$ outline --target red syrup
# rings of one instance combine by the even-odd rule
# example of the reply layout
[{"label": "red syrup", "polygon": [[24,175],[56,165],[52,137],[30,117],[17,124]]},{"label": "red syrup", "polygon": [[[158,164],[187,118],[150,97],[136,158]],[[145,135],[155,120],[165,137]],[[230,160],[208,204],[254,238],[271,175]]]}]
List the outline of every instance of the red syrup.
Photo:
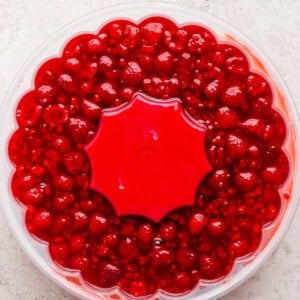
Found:
[{"label": "red syrup", "polygon": [[[287,130],[284,120],[272,105],[273,97],[272,90],[267,80],[250,68],[247,58],[238,47],[218,42],[211,31],[198,25],[190,25],[179,27],[166,17],[150,17],[138,24],[125,20],[115,20],[105,25],[98,33],[78,35],[66,44],[60,57],[48,60],[36,72],[33,89],[24,95],[19,102],[16,112],[18,127],[11,138],[8,147],[10,160],[16,166],[11,187],[15,198],[26,206],[26,226],[31,234],[49,243],[49,251],[54,261],[67,268],[80,270],[83,278],[90,284],[103,288],[118,287],[133,296],[151,295],[158,290],[179,294],[191,290],[201,279],[212,280],[221,278],[230,272],[236,258],[255,252],[261,240],[262,226],[275,219],[281,208],[279,189],[289,174],[289,162],[282,149]],[[130,104],[137,93],[167,103],[170,98],[177,98],[182,111],[203,127],[203,150],[199,152],[199,158],[208,164],[197,180],[198,184],[191,183],[193,199],[186,199],[155,214],[155,208],[143,210],[142,199],[135,205],[127,199],[133,209],[118,210],[118,202],[101,193],[101,187],[92,185],[93,180],[105,176],[114,160],[124,162],[124,158],[110,156],[104,168],[94,162],[95,154],[87,156],[93,143],[99,142],[101,122],[107,112]],[[118,131],[112,130],[111,145],[121,141]],[[177,163],[188,161],[187,152],[182,151]],[[142,108],[140,118],[147,120],[147,108]],[[162,126],[173,126],[167,117]],[[176,191],[182,191],[180,183],[176,183]],[[103,149],[102,155],[109,155],[108,149]],[[177,196],[173,191],[169,191],[172,197]],[[195,147],[187,143],[187,149]],[[168,198],[165,203],[171,203],[172,199]],[[141,194],[142,190],[138,185],[137,189]]]}]

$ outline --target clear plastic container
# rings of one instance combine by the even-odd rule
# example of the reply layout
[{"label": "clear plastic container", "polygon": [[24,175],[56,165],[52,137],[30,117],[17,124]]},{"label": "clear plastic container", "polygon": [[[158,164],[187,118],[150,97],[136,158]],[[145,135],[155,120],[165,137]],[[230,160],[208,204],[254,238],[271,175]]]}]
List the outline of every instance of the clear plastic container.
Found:
[{"label": "clear plastic container", "polygon": [[[127,299],[131,297],[122,293],[118,288],[106,289],[96,289],[89,286],[82,280],[77,271],[64,270],[55,264],[49,255],[47,244],[39,242],[28,233],[24,219],[24,208],[13,199],[10,182],[13,171],[13,167],[8,159],[7,146],[10,137],[16,127],[15,118],[15,110],[17,102],[21,95],[33,85],[33,76],[38,66],[45,60],[60,53],[63,45],[74,35],[84,32],[95,32],[111,19],[126,18],[138,21],[150,15],[165,15],[180,24],[185,23],[199,24],[207,27],[215,33],[219,41],[236,43],[246,54],[253,69],[259,71],[267,78],[273,89],[275,106],[285,119],[287,126],[287,137],[283,148],[289,157],[291,170],[289,177],[281,188],[282,206],[279,216],[269,225],[263,229],[262,243],[254,254],[236,260],[233,269],[224,279],[214,282],[200,281],[193,291],[176,297],[160,291],[150,297],[152,299],[214,299],[227,293],[238,286],[253,274],[273,252],[283,237],[294,215],[300,193],[300,186],[294,183],[300,182],[299,159],[299,123],[294,105],[286,86],[267,57],[258,49],[254,43],[228,24],[212,16],[194,9],[167,3],[145,3],[141,2],[114,6],[88,14],[69,24],[47,41],[31,56],[15,78],[3,103],[1,113],[2,125],[0,131],[2,160],[0,178],[2,206],[9,225],[19,242],[30,258],[40,270],[56,283],[71,293],[83,299]],[[286,193],[290,193],[290,199],[285,198]]]}]

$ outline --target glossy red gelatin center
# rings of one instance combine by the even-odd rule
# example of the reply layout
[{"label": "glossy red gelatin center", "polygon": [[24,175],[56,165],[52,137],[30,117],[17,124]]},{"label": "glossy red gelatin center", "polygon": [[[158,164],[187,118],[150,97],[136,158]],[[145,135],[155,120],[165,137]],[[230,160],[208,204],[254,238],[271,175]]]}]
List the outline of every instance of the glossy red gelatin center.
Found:
[{"label": "glossy red gelatin center", "polygon": [[204,141],[205,127],[196,122],[183,111],[181,102],[177,100],[161,101],[152,99],[144,95],[138,94],[127,105],[114,109],[103,111],[99,128],[93,140],[86,147],[92,168],[91,187],[106,196],[112,203],[118,215],[139,215],[158,222],[171,211],[184,206],[193,205],[198,185],[211,168],[207,159],[204,147]]}]

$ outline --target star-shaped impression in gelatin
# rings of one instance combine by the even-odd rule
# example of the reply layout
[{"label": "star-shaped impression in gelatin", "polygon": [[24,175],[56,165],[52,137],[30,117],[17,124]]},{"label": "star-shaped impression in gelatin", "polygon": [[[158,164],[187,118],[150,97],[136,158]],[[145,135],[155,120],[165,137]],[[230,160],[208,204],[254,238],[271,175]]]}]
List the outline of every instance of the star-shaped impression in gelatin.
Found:
[{"label": "star-shaped impression in gelatin", "polygon": [[157,222],[173,210],[179,207],[193,205],[197,188],[202,180],[211,169],[210,165],[207,159],[204,145],[205,127],[194,120],[185,112],[179,99],[157,100],[142,94],[136,94],[130,102],[117,108],[103,110],[98,131],[93,139],[85,148],[90,160],[92,170],[91,187],[106,197],[113,205],[118,215],[138,215],[149,218]]}]

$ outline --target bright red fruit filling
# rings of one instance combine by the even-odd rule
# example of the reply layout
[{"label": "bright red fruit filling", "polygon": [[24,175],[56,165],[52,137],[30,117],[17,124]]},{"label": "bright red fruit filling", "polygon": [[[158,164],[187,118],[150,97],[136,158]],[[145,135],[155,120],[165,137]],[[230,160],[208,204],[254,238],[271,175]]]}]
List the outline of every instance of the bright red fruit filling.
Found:
[{"label": "bright red fruit filling", "polygon": [[[212,32],[198,25],[187,25],[180,28],[168,19],[160,17],[150,17],[138,24],[125,20],[115,20],[105,25],[98,33],[78,35],[66,44],[60,57],[49,59],[37,70],[33,89],[24,95],[19,102],[16,112],[18,127],[9,141],[9,155],[16,168],[12,181],[13,195],[26,206],[26,225],[31,234],[49,243],[49,251],[54,261],[67,268],[80,270],[83,278],[90,284],[103,288],[117,286],[133,296],[140,296],[152,294],[159,289],[173,293],[181,293],[190,290],[202,279],[219,279],[230,271],[236,258],[253,253],[260,243],[263,225],[275,219],[281,207],[279,191],[289,172],[289,162],[281,147],[286,135],[284,119],[272,106],[272,90],[265,78],[251,69],[247,59],[240,49],[230,44],[218,43]],[[109,200],[90,188],[91,167],[83,147],[94,137],[98,127],[102,109],[118,106],[130,100],[136,91],[162,100],[177,96],[182,102],[183,108],[196,120],[200,120],[206,125],[205,148],[212,170],[199,185],[194,205],[171,211],[159,224],[141,216],[118,216]]]}]

